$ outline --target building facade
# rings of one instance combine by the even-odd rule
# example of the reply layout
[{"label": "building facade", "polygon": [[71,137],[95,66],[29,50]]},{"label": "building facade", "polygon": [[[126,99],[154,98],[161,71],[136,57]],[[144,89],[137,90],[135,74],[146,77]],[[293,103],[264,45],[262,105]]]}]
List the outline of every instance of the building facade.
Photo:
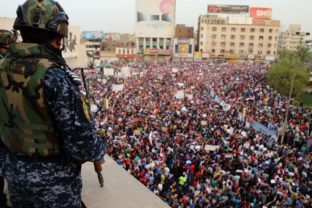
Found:
[{"label": "building facade", "polygon": [[135,29],[136,45],[136,49],[137,53],[146,56],[172,56],[172,51],[173,41],[175,33],[175,22],[176,4],[175,0],[136,0],[136,25]]},{"label": "building facade", "polygon": [[280,33],[279,36],[278,49],[281,50],[285,50],[294,51],[300,46],[304,44],[306,44],[305,38],[310,35],[310,33],[304,32],[301,31],[301,25],[295,24],[291,24],[286,31]]},{"label": "building facade", "polygon": [[202,54],[203,58],[214,58],[237,59],[241,59],[245,60],[250,59],[272,59],[277,55],[278,43],[278,36],[280,25],[280,21],[270,19],[273,11],[269,8],[250,8],[247,6],[237,6],[227,5],[223,6],[217,5],[208,6],[208,14],[199,16],[198,29],[198,40],[199,50]]},{"label": "building facade", "polygon": [[136,53],[135,42],[129,42],[127,43],[121,43],[117,44],[116,48],[115,49],[116,53],[116,57],[119,59],[128,60],[135,59],[136,55]]},{"label": "building facade", "polygon": [[185,60],[183,61],[189,60],[193,60],[194,52],[195,48],[194,35],[194,28],[183,25],[177,25],[175,29],[174,48],[173,55],[174,59],[179,60]]}]

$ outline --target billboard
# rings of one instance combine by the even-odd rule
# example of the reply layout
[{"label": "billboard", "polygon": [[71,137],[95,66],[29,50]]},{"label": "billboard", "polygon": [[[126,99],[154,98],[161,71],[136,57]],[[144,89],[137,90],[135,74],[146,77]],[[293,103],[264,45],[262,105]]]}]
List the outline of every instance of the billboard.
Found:
[{"label": "billboard", "polygon": [[250,10],[250,15],[252,18],[263,19],[271,19],[272,17],[272,8],[265,8],[255,7],[251,7]]},{"label": "billboard", "polygon": [[103,40],[104,36],[104,33],[101,31],[83,31],[81,37],[84,39],[90,41]]},{"label": "billboard", "polygon": [[191,58],[193,57],[194,49],[194,39],[174,39],[174,57],[183,58]]},{"label": "billboard", "polygon": [[176,0],[136,0],[136,37],[149,37],[170,38],[174,37],[175,31],[175,20]]},{"label": "billboard", "polygon": [[244,13],[248,14],[249,12],[249,6],[245,5],[208,5],[208,13],[218,13],[235,14],[239,14]]}]

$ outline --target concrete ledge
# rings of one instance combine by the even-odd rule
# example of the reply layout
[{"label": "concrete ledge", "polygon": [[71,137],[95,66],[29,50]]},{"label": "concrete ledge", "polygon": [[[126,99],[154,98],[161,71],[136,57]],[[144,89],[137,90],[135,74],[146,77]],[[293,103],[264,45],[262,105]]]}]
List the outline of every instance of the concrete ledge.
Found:
[{"label": "concrete ledge", "polygon": [[105,158],[105,163],[103,166],[104,188],[100,188],[97,177],[96,173],[94,172],[93,163],[88,163],[84,164],[82,169],[83,187],[82,197],[84,202],[88,208],[157,208],[168,208],[170,207],[127,172],[123,168],[116,164],[114,160],[107,156]]}]

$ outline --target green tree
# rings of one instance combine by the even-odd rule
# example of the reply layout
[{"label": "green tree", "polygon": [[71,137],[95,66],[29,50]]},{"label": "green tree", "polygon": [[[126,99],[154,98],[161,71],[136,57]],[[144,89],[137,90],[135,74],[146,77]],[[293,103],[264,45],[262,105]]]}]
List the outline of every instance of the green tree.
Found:
[{"label": "green tree", "polygon": [[300,97],[304,91],[305,88],[308,82],[309,74],[306,69],[306,68],[300,58],[296,55],[290,53],[286,56],[281,59],[278,63],[273,65],[266,75],[266,78],[270,86],[277,90],[280,93],[286,96],[288,96],[291,88],[291,84],[294,77],[294,82],[292,94],[292,97]]},{"label": "green tree", "polygon": [[295,55],[299,58],[301,62],[311,61],[312,56],[311,52],[309,48],[305,46],[299,46],[295,52]]}]

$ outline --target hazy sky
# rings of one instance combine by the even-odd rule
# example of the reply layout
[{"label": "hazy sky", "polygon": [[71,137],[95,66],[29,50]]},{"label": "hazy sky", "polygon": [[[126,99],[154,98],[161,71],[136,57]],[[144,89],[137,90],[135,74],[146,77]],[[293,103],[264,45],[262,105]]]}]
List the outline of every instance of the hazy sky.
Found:
[{"label": "hazy sky", "polygon": [[[102,30],[105,32],[111,32],[134,33],[135,17],[135,0],[59,0],[59,2],[63,7],[69,16],[70,20],[70,24],[80,26],[82,30]],[[277,19],[282,21],[282,30],[286,29],[289,24],[301,24],[303,31],[312,32],[312,0],[177,0],[177,5],[176,24],[186,24],[192,26],[197,27],[198,15],[206,13],[208,4],[240,4],[253,6],[268,7],[273,8],[273,19]],[[26,0],[0,0],[0,16],[5,17],[15,17],[17,6]]]}]

